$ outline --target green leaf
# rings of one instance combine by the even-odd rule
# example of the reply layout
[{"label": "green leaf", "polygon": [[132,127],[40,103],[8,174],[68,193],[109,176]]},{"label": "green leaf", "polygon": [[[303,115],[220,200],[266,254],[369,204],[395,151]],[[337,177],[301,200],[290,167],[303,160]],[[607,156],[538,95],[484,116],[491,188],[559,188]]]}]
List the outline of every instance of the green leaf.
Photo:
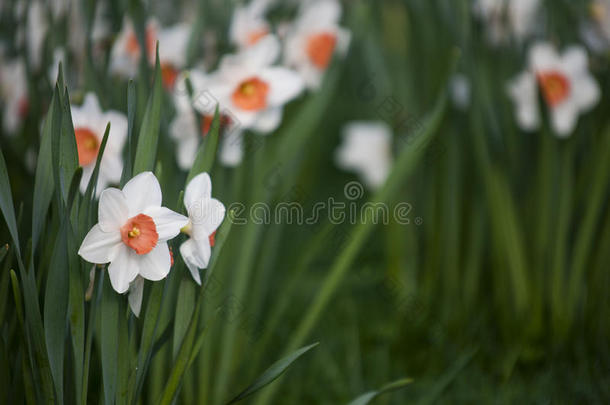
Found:
[{"label": "green leaf", "polygon": [[137,140],[134,135],[134,125],[137,108],[137,103],[135,85],[132,79],[128,84],[128,120],[127,143],[126,141],[127,149],[126,158],[124,164],[123,171],[120,184],[123,185],[132,177],[134,154],[134,150],[136,149],[136,144]]},{"label": "green leaf", "polygon": [[180,282],[176,304],[174,320],[173,340],[172,349],[172,358],[176,359],[184,337],[186,335],[195,306],[196,300],[196,285],[190,277],[183,277]]},{"label": "green leaf", "polygon": [[155,71],[153,85],[153,91],[149,99],[141,128],[139,133],[133,169],[133,176],[145,171],[150,171],[154,170],[158,142],[162,100],[163,94],[157,43]]},{"label": "green leaf", "polygon": [[361,395],[348,403],[348,405],[364,405],[369,404],[373,400],[382,394],[390,392],[395,390],[400,389],[410,384],[413,380],[409,378],[404,378],[387,384],[380,388],[380,389],[368,392]]},{"label": "green leaf", "polygon": [[112,287],[106,271],[103,282],[103,292],[100,315],[101,319],[100,337],[101,355],[101,363],[105,404],[114,404],[117,385],[118,363],[118,345],[122,342],[119,342],[119,296]]},{"label": "green leaf", "polygon": [[[60,143],[60,159],[59,164],[64,170],[64,184],[69,185],[72,183],[72,178],[79,164],[76,140],[72,120],[70,106],[69,96],[67,88],[64,93],[62,111],[62,127]],[[68,195],[66,193],[63,197],[67,202]],[[64,191],[68,194],[68,189]]]},{"label": "green leaf", "polygon": [[276,362],[270,367],[249,386],[226,404],[229,405],[237,402],[255,393],[275,380],[284,373],[291,364],[304,354],[319,344],[319,341],[310,345],[301,348]]},{"label": "green leaf", "polygon": [[160,311],[164,296],[164,292],[165,282],[159,282],[149,283],[152,287],[146,306],[146,312],[144,316],[144,320],[138,356],[136,375],[136,380],[134,394],[132,402],[136,403],[141,390],[152,353],[153,345],[155,338]]},{"label": "green leaf", "polygon": [[200,146],[195,160],[187,178],[187,183],[197,175],[203,172],[210,172],[213,166],[217,152],[220,128],[220,119],[218,107],[217,105],[215,111],[209,133],[205,137],[204,141]]},{"label": "green leaf", "polygon": [[0,209],[3,215],[14,243],[16,254],[20,256],[19,238],[13,202],[7,168],[4,157],[0,149]]},{"label": "green leaf", "polygon": [[52,140],[53,136],[52,131],[54,126],[53,121],[61,118],[59,111],[59,101],[54,93],[44,124],[42,132],[42,137],[38,155],[33,194],[32,231],[32,254],[34,254],[53,194],[54,184],[52,158]]},{"label": "green leaf", "polygon": [[[199,317],[200,305],[198,305],[195,310],[191,319],[187,332],[181,345],[169,378],[159,403],[162,405],[170,405],[175,397],[181,384],[181,381],[190,363],[191,353],[196,334]],[[200,289],[200,296],[202,295]]]},{"label": "green leaf", "polygon": [[67,240],[67,223],[65,219],[60,228],[59,233],[56,239],[47,279],[44,307],[44,328],[47,351],[58,401],[63,402],[63,374],[65,347],[65,337],[69,292],[69,278]]}]

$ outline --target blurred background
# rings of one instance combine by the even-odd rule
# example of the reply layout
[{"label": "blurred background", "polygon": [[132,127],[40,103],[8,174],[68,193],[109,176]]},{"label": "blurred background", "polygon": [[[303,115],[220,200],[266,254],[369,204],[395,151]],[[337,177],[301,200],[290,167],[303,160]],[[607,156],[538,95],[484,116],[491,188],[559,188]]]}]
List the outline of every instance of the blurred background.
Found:
[{"label": "blurred background", "polygon": [[[375,400],[380,404],[439,403],[609,403],[610,397],[610,133],[609,109],[610,1],[526,0],[345,0],[335,23],[350,35],[344,50],[337,50],[318,84],[309,86],[284,106],[281,123],[267,135],[245,127],[238,159],[217,161],[211,173],[214,197],[239,211],[211,282],[201,315],[207,331],[203,346],[184,379],[177,403],[218,404],[250,381],[288,349],[318,340],[321,344],[250,404],[338,404],[404,376],[414,379],[407,387]],[[137,104],[135,127],[139,127],[150,91],[153,68],[143,57],[127,75],[115,70],[115,49],[129,18],[141,46],[145,42],[147,21],[154,19],[159,29],[185,23],[188,29],[174,77],[170,71],[161,110],[157,171],[166,203],[174,204],[185,184],[189,163],[179,163],[180,130],[172,126],[180,111],[176,82],[197,88],[195,72],[216,72],[223,57],[240,49],[230,28],[237,9],[252,4],[225,0],[161,1],[116,0],[26,1],[1,0],[0,11],[1,143],[18,212],[32,210],[34,177],[42,123],[50,103],[60,60],[72,105],[81,105],[87,92],[96,94],[102,109],[127,113],[127,82],[134,79]],[[280,204],[297,203],[306,215],[330,198],[359,213],[366,201],[383,202],[393,211],[402,203],[400,220],[393,214],[387,222],[333,220],[324,213],[310,223],[296,223],[276,217],[269,221],[257,221],[251,207],[262,202],[273,211]],[[256,2],[269,30],[285,43],[308,2],[280,1]],[[159,395],[175,350],[170,341],[154,353],[141,402],[153,402]],[[167,325],[180,315],[182,295],[194,294],[196,284],[185,276],[160,318]],[[357,152],[345,152],[355,122],[357,130],[382,139],[353,146]],[[91,367],[89,403],[102,401],[101,375]],[[561,55],[573,46],[586,61],[572,66]],[[541,43],[556,52],[540,62],[532,50]],[[532,86],[518,87],[514,79],[530,70]],[[563,98],[575,95],[571,110],[559,110]],[[549,84],[541,67],[562,75]],[[588,98],[575,96],[586,84],[592,86]],[[29,230],[31,217],[21,216],[19,226]],[[0,242],[9,242],[8,229],[2,228]],[[3,312],[15,304],[3,296]],[[173,272],[189,274],[181,262]],[[159,53],[163,59],[164,43],[160,38]]]}]

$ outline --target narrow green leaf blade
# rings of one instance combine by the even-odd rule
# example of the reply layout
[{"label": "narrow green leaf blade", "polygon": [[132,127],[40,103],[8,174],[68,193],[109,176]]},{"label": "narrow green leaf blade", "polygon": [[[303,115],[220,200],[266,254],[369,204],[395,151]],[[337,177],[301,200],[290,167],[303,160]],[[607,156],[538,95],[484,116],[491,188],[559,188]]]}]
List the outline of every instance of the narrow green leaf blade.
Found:
[{"label": "narrow green leaf blade", "polygon": [[253,394],[272,382],[282,375],[292,363],[304,354],[318,345],[320,343],[316,342],[316,343],[309,345],[299,349],[287,356],[279,360],[270,367],[248,387],[226,404],[229,405],[235,403]]},{"label": "narrow green leaf blade", "polygon": [[403,378],[387,384],[380,388],[380,389],[368,392],[361,395],[356,398],[348,403],[348,405],[366,405],[379,396],[386,393],[399,389],[403,388],[413,382],[413,380],[409,378]]},{"label": "narrow green leaf blade", "polygon": [[139,133],[133,169],[133,176],[145,171],[151,171],[154,169],[157,150],[163,92],[161,84],[161,76],[158,52],[158,43],[157,45],[157,53],[153,86],[153,90],[148,102],[142,125]]}]

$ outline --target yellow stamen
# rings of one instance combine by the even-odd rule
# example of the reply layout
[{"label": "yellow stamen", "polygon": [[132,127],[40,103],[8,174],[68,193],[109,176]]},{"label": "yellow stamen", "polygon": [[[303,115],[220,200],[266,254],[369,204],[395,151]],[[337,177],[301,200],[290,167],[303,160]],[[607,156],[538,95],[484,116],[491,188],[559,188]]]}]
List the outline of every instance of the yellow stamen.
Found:
[{"label": "yellow stamen", "polygon": [[241,86],[241,90],[242,94],[249,96],[253,94],[254,94],[255,89],[253,84],[251,83],[246,83]]},{"label": "yellow stamen", "polygon": [[133,238],[139,236],[140,234],[140,230],[136,227],[134,226],[131,231],[128,232],[128,236],[129,238]]},{"label": "yellow stamen", "polygon": [[192,229],[192,225],[190,221],[189,222],[189,223],[180,229],[180,232],[188,235],[191,236]]}]

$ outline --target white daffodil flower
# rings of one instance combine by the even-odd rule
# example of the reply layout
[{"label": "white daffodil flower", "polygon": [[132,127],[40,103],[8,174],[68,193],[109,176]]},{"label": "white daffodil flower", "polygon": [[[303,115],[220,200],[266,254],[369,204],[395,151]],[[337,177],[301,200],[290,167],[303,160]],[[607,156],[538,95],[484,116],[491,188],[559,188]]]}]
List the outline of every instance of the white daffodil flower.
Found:
[{"label": "white daffodil flower", "polygon": [[29,107],[28,94],[28,87],[25,64],[22,59],[15,59],[11,61],[7,61],[0,65],[0,91],[3,107],[3,124],[4,130],[9,134],[14,136],[28,112]]},{"label": "white daffodil flower", "polygon": [[97,98],[94,93],[87,93],[82,106],[71,106],[72,118],[78,151],[79,165],[83,167],[83,173],[80,184],[81,193],[85,191],[94,169],[107,124],[111,125],[107,143],[103,154],[98,175],[97,190],[97,196],[110,184],[117,184],[120,180],[123,168],[122,151],[127,135],[127,117],[120,112],[111,110],[104,112],[102,111]]},{"label": "white daffodil flower", "polygon": [[[251,129],[257,132],[265,134],[271,132],[277,128],[281,121],[284,104],[297,97],[302,91],[304,87],[303,81],[299,74],[292,70],[278,66],[272,66],[279,56],[280,46],[278,39],[272,35],[267,35],[254,45],[237,54],[225,56],[221,61],[218,71],[211,73],[205,98],[213,97],[220,105],[220,110],[226,114],[231,121],[232,125],[237,125],[241,129]],[[195,107],[203,114],[210,114],[210,102],[201,103],[195,100]]]},{"label": "white daffodil flower", "polygon": [[214,237],[216,230],[223,221],[225,214],[225,207],[221,202],[211,197],[211,181],[208,173],[201,173],[193,178],[187,186],[184,195],[184,203],[188,213],[189,221],[183,231],[191,237],[180,246],[180,252],[195,281],[201,286],[201,281],[199,269],[207,268],[211,253],[211,248],[214,244]]},{"label": "white daffodil flower", "polygon": [[584,48],[577,46],[569,47],[561,56],[550,43],[538,43],[530,48],[529,57],[529,68],[520,74],[508,84],[508,92],[515,105],[517,121],[521,128],[529,131],[537,129],[540,124],[540,116],[538,98],[538,87],[541,92],[550,116],[552,127],[557,135],[561,137],[569,136],[575,128],[579,115],[593,108],[600,99],[600,88],[588,69],[588,59]]},{"label": "white daffodil flower", "polygon": [[390,128],[383,122],[372,122],[356,121],[346,125],[343,132],[343,142],[340,146],[335,156],[336,163],[340,168],[357,172],[368,187],[375,189],[383,185],[390,172],[393,161],[391,150],[392,136]]},{"label": "white daffodil flower", "polygon": [[309,88],[318,88],[325,72],[336,51],[343,55],[346,51],[350,41],[350,32],[338,25],[342,12],[340,3],[335,0],[318,0],[304,4],[292,28],[287,31],[284,49],[284,57],[286,65],[295,69],[300,73]]},{"label": "white daffodil flower", "polygon": [[512,37],[520,41],[525,40],[536,28],[536,19],[540,4],[540,0],[476,0],[473,5],[474,13],[485,22],[488,36],[490,42],[495,45],[506,42]]},{"label": "white daffodil flower", "polygon": [[160,185],[152,172],[143,172],[134,177],[120,190],[116,188],[108,188],[102,192],[99,203],[98,222],[88,233],[81,244],[78,254],[88,262],[98,264],[110,263],[108,267],[109,277],[113,288],[120,294],[127,292],[132,282],[139,276],[147,280],[157,281],[166,277],[171,268],[172,258],[167,241],[175,237],[188,222],[188,218],[162,206],[162,195]]},{"label": "white daffodil flower", "polygon": [[266,11],[269,1],[267,0],[255,0],[244,6],[239,6],[235,8],[229,30],[229,37],[232,43],[236,45],[240,48],[245,48],[256,44],[258,41],[271,32],[269,23],[265,19],[264,15]]},{"label": "white daffodil flower", "polygon": [[[145,39],[146,43],[146,58],[151,65],[155,63],[156,53],[156,42],[159,42],[159,60],[162,72],[163,85],[168,89],[172,89],[179,72],[186,63],[186,57],[190,28],[187,24],[180,24],[162,29],[155,19],[149,19],[146,25]],[[137,75],[139,61],[142,56],[142,51],[136,35],[133,24],[127,17],[123,24],[123,28],[112,48],[111,55],[110,72],[128,78]]]}]

